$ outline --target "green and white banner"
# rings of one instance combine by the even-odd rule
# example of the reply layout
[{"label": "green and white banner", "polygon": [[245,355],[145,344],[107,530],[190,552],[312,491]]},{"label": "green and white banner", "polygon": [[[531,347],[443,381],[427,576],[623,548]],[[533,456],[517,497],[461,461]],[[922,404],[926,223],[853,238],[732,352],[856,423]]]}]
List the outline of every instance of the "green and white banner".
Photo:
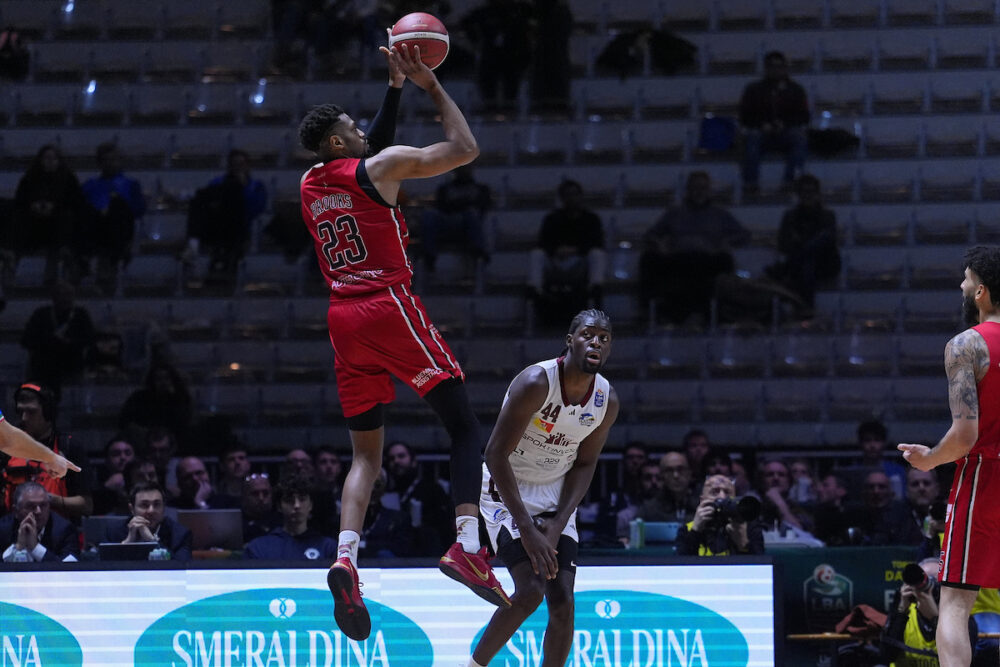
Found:
[{"label": "green and white banner", "polygon": [[[428,667],[464,665],[495,609],[430,567],[417,569],[362,569],[363,593],[373,620],[372,635],[364,642],[349,641],[335,626],[323,569],[258,570],[254,569],[0,572],[0,667]],[[678,565],[674,566],[595,566],[580,568],[577,575],[574,644],[567,664],[575,667],[741,667],[774,665],[773,570],[771,565]],[[515,634],[491,665],[510,667],[537,667],[540,663],[547,614],[544,603]],[[508,591],[514,590],[505,570],[497,574]]]}]

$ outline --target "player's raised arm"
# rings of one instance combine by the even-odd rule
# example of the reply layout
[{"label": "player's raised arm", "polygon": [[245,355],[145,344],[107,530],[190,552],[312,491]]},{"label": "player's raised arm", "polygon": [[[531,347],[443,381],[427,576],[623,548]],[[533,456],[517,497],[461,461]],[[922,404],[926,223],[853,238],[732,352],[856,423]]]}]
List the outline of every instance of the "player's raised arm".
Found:
[{"label": "player's raised arm", "polygon": [[429,94],[441,117],[445,140],[422,148],[403,146],[393,146],[367,160],[366,167],[373,182],[377,185],[384,182],[399,181],[411,178],[426,178],[442,174],[473,161],[479,154],[478,145],[462,112],[441,85],[436,76],[420,59],[418,46],[411,51],[404,43],[400,48],[382,49],[391,67],[395,66],[419,87]]},{"label": "player's raised arm", "polygon": [[64,476],[68,470],[79,472],[81,469],[76,465],[37,441],[20,429],[12,425],[6,419],[0,419],[0,450],[12,457],[17,457],[42,462],[53,477],[60,478]]},{"label": "player's raised arm", "polygon": [[954,461],[966,455],[977,442],[979,423],[979,402],[976,381],[984,375],[989,365],[989,353],[985,340],[975,330],[969,329],[956,336],[946,345],[944,359],[948,385],[949,405],[952,416],[951,426],[936,446],[932,449],[922,445],[902,444],[898,446],[906,460],[918,469],[929,470],[938,465]]}]

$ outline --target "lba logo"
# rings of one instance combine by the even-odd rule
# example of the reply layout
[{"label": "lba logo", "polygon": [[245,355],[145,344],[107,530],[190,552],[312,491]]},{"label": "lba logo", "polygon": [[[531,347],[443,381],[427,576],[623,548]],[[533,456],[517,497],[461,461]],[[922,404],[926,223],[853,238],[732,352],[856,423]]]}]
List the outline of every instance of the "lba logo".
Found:
[{"label": "lba logo", "polygon": [[803,595],[808,627],[812,630],[830,631],[853,607],[853,582],[845,576],[837,573],[831,565],[823,563],[815,568],[812,576],[803,583]]}]

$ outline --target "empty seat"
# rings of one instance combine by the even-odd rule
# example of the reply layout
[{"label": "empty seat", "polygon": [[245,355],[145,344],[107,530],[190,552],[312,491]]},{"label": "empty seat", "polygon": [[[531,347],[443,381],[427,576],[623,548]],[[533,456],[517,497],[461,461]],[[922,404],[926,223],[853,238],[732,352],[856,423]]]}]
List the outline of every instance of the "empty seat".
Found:
[{"label": "empty seat", "polygon": [[796,422],[819,422],[826,415],[829,389],[828,382],[816,379],[783,379],[766,382],[763,387],[763,415],[765,420],[775,422],[789,421]]}]

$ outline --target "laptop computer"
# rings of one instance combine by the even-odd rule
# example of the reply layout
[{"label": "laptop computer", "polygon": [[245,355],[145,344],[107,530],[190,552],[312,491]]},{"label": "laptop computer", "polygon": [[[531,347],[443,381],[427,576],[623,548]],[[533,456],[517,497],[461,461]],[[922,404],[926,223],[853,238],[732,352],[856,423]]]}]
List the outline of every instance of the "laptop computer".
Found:
[{"label": "laptop computer", "polygon": [[159,546],[157,542],[112,543],[103,542],[98,545],[98,550],[99,560],[104,561],[140,561],[147,560],[151,551]]},{"label": "laptop computer", "polygon": [[215,548],[231,550],[239,550],[244,547],[242,513],[240,509],[210,509],[206,510],[177,510],[177,520],[192,532],[192,550],[202,550]]},{"label": "laptop computer", "polygon": [[83,517],[82,522],[82,528],[86,545],[98,545],[105,541],[109,530],[116,526],[125,522],[129,517],[117,515],[111,515],[109,516],[95,516]]}]

